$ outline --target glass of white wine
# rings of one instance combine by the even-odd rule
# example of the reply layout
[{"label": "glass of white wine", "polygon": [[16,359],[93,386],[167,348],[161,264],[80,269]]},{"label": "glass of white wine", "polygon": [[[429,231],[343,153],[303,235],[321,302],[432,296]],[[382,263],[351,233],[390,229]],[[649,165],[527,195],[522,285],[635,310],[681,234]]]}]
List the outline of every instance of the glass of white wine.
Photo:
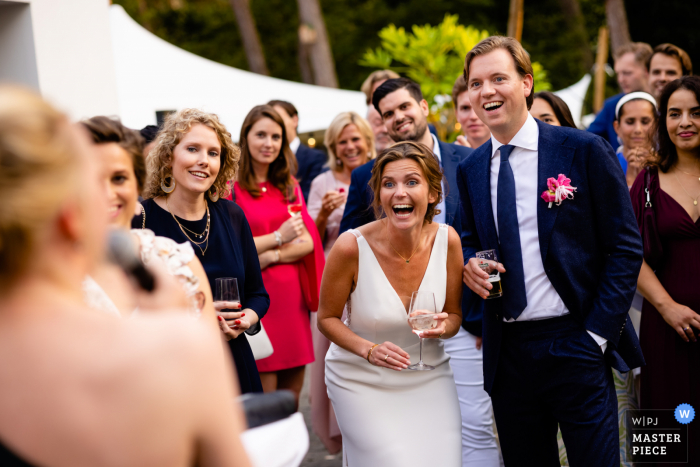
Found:
[{"label": "glass of white wine", "polygon": [[434,315],[437,313],[434,293],[425,291],[417,291],[412,294],[408,321],[413,330],[419,337],[419,362],[409,366],[406,369],[418,371],[432,370],[436,367],[425,364],[422,360],[422,348],[423,338],[419,336],[421,332],[434,328],[437,324]]}]

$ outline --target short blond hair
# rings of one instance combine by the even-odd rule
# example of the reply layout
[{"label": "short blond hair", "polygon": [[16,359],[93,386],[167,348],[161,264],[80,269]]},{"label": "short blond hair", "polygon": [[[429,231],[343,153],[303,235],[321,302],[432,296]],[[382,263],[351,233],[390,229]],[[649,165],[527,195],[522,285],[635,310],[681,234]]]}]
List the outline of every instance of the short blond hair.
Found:
[{"label": "short blond hair", "polygon": [[230,134],[215,114],[196,109],[189,108],[181,110],[167,117],[155,140],[156,144],[147,157],[148,178],[144,192],[144,198],[154,198],[167,195],[161,188],[161,184],[166,178],[171,176],[171,165],[174,149],[195,124],[202,124],[212,129],[216,133],[221,145],[221,152],[220,156],[221,164],[219,172],[212,186],[221,199],[227,197],[230,190],[228,182],[234,179],[237,173],[240,155],[240,150],[233,142]]},{"label": "short blond hair", "polygon": [[0,90],[0,197],[3,205],[0,211],[0,291],[5,292],[24,274],[42,233],[55,218],[62,206],[71,195],[78,192],[80,185],[79,172],[80,162],[74,133],[66,116],[47,103],[32,91],[14,86],[2,86]]},{"label": "short blond hair", "polygon": [[435,215],[442,212],[436,208],[443,198],[442,186],[443,171],[437,158],[429,147],[423,144],[411,141],[405,141],[394,144],[380,153],[372,169],[372,174],[369,184],[373,191],[374,197],[372,204],[376,217],[381,218],[384,213],[379,196],[384,169],[390,162],[409,159],[415,161],[421,168],[429,188],[429,192],[436,193],[436,199],[433,203],[429,203],[424,218],[425,222],[431,223]]},{"label": "short blond hair", "polygon": [[376,152],[374,134],[368,122],[357,113],[351,111],[344,112],[336,116],[326,131],[324,138],[324,144],[328,151],[330,169],[338,172],[342,171],[342,165],[337,164],[338,159],[336,153],[336,146],[337,140],[344,129],[349,125],[355,125],[365,140],[369,150],[368,160],[376,158]]},{"label": "short blond hair", "polygon": [[378,70],[371,73],[364,81],[361,86],[361,90],[366,96],[366,104],[369,105],[372,101],[372,89],[377,82],[386,80],[399,78],[401,76],[399,74],[391,70]]},{"label": "short blond hair", "polygon": [[527,75],[531,76],[533,80],[533,84],[530,94],[526,99],[527,109],[530,109],[534,100],[534,74],[529,54],[515,38],[500,36],[491,36],[481,41],[468,52],[465,59],[464,76],[466,83],[469,84],[469,75],[471,62],[475,57],[487,54],[497,49],[504,49],[512,56],[517,73],[523,78]]}]

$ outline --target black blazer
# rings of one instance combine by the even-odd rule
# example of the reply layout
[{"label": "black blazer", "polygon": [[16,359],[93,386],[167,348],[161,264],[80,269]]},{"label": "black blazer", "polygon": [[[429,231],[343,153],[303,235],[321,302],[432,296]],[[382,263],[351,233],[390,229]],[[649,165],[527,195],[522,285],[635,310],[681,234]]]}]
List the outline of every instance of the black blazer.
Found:
[{"label": "black blazer", "polygon": [[308,197],[312,181],[317,176],[324,171],[324,165],[327,160],[327,156],[322,151],[310,148],[301,143],[296,154],[298,165],[296,176],[305,200],[308,201]]}]

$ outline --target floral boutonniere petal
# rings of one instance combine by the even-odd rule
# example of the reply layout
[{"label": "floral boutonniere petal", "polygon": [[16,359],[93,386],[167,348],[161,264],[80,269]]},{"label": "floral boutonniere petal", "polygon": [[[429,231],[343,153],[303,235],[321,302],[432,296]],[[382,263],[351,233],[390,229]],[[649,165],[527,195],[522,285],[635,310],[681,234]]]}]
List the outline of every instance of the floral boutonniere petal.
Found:
[{"label": "floral boutonniere petal", "polygon": [[563,174],[559,174],[557,179],[551,177],[547,179],[547,183],[548,189],[543,192],[541,196],[542,199],[549,204],[548,208],[552,208],[552,204],[556,202],[558,207],[566,199],[573,199],[575,195],[572,193],[578,189],[575,187],[571,186],[571,180]]}]

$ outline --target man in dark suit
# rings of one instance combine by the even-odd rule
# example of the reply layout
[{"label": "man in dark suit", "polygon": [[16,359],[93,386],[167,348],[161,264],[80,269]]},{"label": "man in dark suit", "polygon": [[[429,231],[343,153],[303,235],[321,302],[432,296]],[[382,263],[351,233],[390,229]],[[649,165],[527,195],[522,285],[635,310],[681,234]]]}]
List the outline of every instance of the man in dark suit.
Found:
[{"label": "man in dark suit", "polygon": [[308,201],[308,197],[312,180],[324,170],[324,165],[327,161],[327,156],[323,152],[301,144],[297,131],[299,119],[297,110],[294,105],[286,101],[276,100],[272,100],[266,104],[273,107],[281,116],[285,124],[285,128],[289,142],[289,146],[296,157],[298,165],[296,176],[305,200]]},{"label": "man in dark suit", "polygon": [[[382,117],[391,138],[395,141],[413,141],[421,143],[432,149],[441,164],[445,177],[443,191],[446,195],[442,206],[437,206],[443,213],[434,221],[454,225],[459,201],[456,183],[456,169],[459,162],[471,153],[473,149],[442,142],[429,132],[427,118],[429,113],[428,104],[423,98],[420,88],[415,82],[405,78],[389,79],[376,89],[373,95],[373,104]],[[356,228],[375,220],[371,206],[372,194],[368,185],[374,160],[352,171],[351,182],[343,218],[340,227],[340,234],[351,228]]]},{"label": "man in dark suit", "polygon": [[[481,250],[496,250],[500,263],[488,262],[487,270],[500,272],[503,296],[487,300],[483,319],[485,389],[491,394],[505,466],[559,466],[556,436],[559,424],[571,466],[617,467],[620,463],[617,404],[611,366],[624,373],[644,362],[628,313],[642,262],[642,244],[622,170],[610,145],[598,136],[575,129],[551,126],[535,120],[527,112],[532,103],[533,73],[528,54],[515,39],[496,36],[484,39],[466,55],[465,72],[470,100],[482,121],[490,128],[493,137],[459,165],[457,177],[461,201],[462,244],[465,260],[464,281],[474,294],[486,299],[493,287],[475,254]],[[552,184],[552,179],[561,181],[561,189]]]}]

